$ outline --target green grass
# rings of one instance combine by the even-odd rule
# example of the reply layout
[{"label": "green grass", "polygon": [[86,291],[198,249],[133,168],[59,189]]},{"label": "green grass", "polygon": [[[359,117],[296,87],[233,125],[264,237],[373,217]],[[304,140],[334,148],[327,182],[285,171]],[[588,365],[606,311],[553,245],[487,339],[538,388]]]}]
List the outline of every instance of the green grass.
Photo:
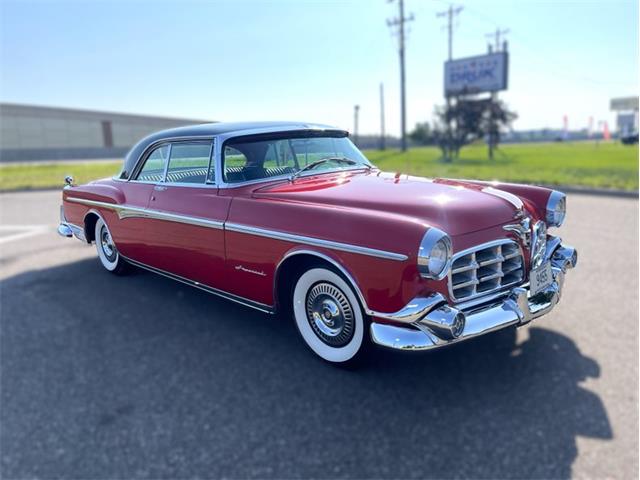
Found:
[{"label": "green grass", "polygon": [[[633,190],[638,190],[638,146],[624,146],[616,142],[578,142],[572,143],[517,144],[501,146],[493,161],[488,160],[486,145],[474,145],[464,148],[459,159],[447,164],[440,159],[440,151],[434,147],[413,148],[404,154],[397,150],[378,151],[374,150],[365,152],[369,159],[380,168],[387,171],[399,171],[422,176],[480,179],[555,185],[566,185]],[[64,176],[71,174],[78,183],[114,175],[121,168],[121,162],[92,161],[51,164],[47,163],[7,165],[0,166],[0,191],[21,189],[62,187]]]},{"label": "green grass", "polygon": [[77,184],[83,183],[100,178],[112,176],[119,172],[123,162],[117,161],[93,161],[89,162],[79,161],[75,162],[61,163],[8,164],[0,166],[0,191],[24,189],[33,189],[63,187],[65,176],[72,175]]},{"label": "green grass", "polygon": [[477,179],[555,185],[566,185],[633,190],[638,190],[638,146],[625,146],[615,142],[577,142],[573,143],[546,143],[502,145],[491,162],[488,158],[486,145],[472,145],[462,149],[460,158],[448,163],[442,161],[440,151],[435,147],[427,147],[411,149],[404,154],[397,150],[377,151],[366,151],[367,157],[382,170],[391,171],[401,171],[421,176]]}]

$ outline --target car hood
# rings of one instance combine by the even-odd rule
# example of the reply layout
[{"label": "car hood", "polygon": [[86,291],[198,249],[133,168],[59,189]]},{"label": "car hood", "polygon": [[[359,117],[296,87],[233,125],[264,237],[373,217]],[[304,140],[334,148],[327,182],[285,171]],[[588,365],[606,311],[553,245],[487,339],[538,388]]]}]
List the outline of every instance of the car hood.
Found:
[{"label": "car hood", "polygon": [[510,222],[522,215],[523,204],[518,197],[492,187],[475,185],[460,181],[441,179],[431,179],[375,171],[367,173],[351,172],[329,173],[299,178],[292,182],[274,184],[262,187],[253,192],[254,197],[284,201],[302,202],[341,208],[363,209],[394,215],[401,215],[428,225],[438,227],[453,236],[470,233]]}]

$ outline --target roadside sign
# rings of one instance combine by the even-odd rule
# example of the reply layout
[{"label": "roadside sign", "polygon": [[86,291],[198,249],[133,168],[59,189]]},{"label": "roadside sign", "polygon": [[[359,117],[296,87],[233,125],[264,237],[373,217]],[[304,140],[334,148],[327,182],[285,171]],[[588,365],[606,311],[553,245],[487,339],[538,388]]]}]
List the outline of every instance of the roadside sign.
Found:
[{"label": "roadside sign", "polygon": [[508,52],[498,52],[477,56],[464,58],[445,62],[445,72],[444,76],[445,96],[461,94],[470,94],[486,92],[495,92],[507,89],[508,69]]}]

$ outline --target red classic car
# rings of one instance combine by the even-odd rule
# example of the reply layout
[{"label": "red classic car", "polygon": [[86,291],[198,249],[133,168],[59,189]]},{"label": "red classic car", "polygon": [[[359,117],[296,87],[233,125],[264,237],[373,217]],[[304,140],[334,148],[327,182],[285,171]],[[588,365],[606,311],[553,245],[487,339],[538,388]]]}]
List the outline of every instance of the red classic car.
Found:
[{"label": "red classic car", "polygon": [[353,362],[372,344],[403,350],[434,349],[511,326],[519,326],[549,312],[559,300],[566,271],[577,264],[577,251],[546,231],[548,227],[560,227],[565,217],[565,194],[550,189],[531,186],[444,179],[428,179],[379,171],[351,142],[346,131],[320,125],[272,122],[264,123],[217,123],[162,131],[145,138],[131,149],[118,176],[75,187],[70,177],[63,191],[59,234],[96,244],[99,260],[106,270],[121,275],[132,264],[268,313],[284,312],[292,316],[304,342],[320,357],[334,363]]}]

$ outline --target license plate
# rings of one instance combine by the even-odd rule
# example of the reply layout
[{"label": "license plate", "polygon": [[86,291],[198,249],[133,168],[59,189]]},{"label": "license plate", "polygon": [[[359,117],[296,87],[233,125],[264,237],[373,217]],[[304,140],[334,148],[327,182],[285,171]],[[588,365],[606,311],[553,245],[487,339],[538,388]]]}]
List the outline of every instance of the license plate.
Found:
[{"label": "license plate", "polygon": [[532,270],[530,275],[531,297],[539,293],[549,286],[553,281],[552,271],[551,266],[549,261],[537,268]]}]

